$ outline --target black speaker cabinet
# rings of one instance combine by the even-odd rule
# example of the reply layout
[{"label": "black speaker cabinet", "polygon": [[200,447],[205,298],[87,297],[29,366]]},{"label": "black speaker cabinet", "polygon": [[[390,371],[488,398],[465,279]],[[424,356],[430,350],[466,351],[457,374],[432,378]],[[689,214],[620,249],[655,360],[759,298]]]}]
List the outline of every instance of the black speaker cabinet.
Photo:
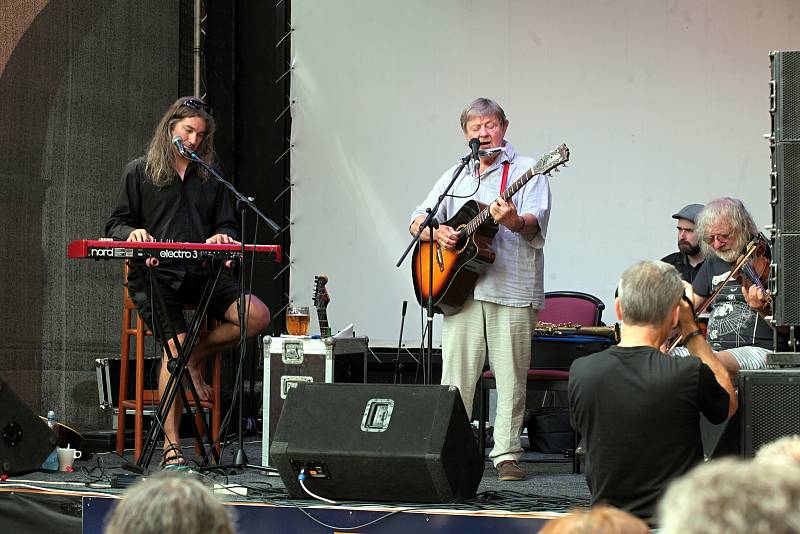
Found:
[{"label": "black speaker cabinet", "polygon": [[770,96],[773,134],[776,142],[800,141],[800,51],[778,51],[770,53],[771,69]]},{"label": "black speaker cabinet", "polygon": [[741,422],[741,450],[744,457],[753,457],[762,446],[781,437],[794,434],[800,434],[800,369],[778,369],[774,370],[741,371],[739,383]]},{"label": "black speaker cabinet", "polygon": [[47,425],[44,421],[32,413],[6,382],[0,379],[0,440],[0,473],[12,475],[33,471],[39,468],[58,443],[58,437]]},{"label": "black speaker cabinet", "polygon": [[298,480],[302,470],[306,488],[318,496],[336,500],[439,503],[474,497],[484,469],[484,462],[479,452],[457,388],[448,386],[421,385],[351,384],[302,383],[288,394],[273,440],[271,453],[272,463],[278,470],[291,498],[311,499]]}]

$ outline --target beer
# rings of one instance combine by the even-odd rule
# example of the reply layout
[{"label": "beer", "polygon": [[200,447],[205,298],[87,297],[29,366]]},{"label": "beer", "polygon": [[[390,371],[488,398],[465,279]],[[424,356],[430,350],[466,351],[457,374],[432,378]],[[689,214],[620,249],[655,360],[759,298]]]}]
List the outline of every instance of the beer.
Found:
[{"label": "beer", "polygon": [[287,309],[286,318],[286,327],[288,335],[301,336],[307,336],[309,331],[310,319],[309,311],[308,307],[291,307]]}]

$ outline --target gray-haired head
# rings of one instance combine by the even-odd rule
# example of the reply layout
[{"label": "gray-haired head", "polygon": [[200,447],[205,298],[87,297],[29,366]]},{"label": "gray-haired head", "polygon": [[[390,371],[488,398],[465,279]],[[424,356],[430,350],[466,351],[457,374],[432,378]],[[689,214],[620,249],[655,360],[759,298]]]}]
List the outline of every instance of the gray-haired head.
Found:
[{"label": "gray-haired head", "polygon": [[770,533],[775,534],[800,532],[800,468],[787,465],[743,461],[731,458],[716,460],[699,466],[671,484],[658,506],[658,516],[662,534],[704,534],[714,532],[734,534]]},{"label": "gray-haired head", "polygon": [[626,269],[620,280],[618,288],[618,295],[624,323],[638,325],[661,326],[667,319],[671,319],[671,314],[682,296],[684,291],[681,277],[675,267],[660,261],[648,261],[639,262]]},{"label": "gray-haired head", "polygon": [[225,534],[235,534],[234,521],[225,506],[198,480],[165,471],[138,483],[129,489],[120,502],[114,507],[105,529],[105,534],[179,534],[191,532],[209,532]]},{"label": "gray-haired head", "polygon": [[497,118],[501,126],[506,125],[507,119],[504,111],[501,106],[492,100],[483,97],[473,100],[462,112],[460,118],[461,130],[466,131],[467,122],[474,117],[485,116],[493,116]]},{"label": "gray-haired head", "polygon": [[784,436],[766,444],[759,449],[756,455],[755,460],[759,462],[770,462],[788,464],[793,466],[800,467],[800,435],[794,435]]},{"label": "gray-haired head", "polygon": [[712,230],[723,227],[724,233],[731,232],[731,255],[717,254],[726,261],[734,261],[736,256],[753,237],[758,234],[758,229],[752,217],[741,200],[729,197],[721,197],[708,202],[698,215],[696,223],[696,232],[702,237],[701,245],[706,256],[716,253],[706,240]]}]

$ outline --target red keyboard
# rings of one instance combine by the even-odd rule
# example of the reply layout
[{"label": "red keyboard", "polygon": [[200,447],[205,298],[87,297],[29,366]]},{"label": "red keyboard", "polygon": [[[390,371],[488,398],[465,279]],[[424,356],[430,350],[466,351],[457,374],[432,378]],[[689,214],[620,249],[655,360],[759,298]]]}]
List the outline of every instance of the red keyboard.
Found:
[{"label": "red keyboard", "polygon": [[[68,245],[67,258],[115,259],[139,259],[146,260],[152,258],[160,260],[178,260],[188,262],[235,259],[241,256],[241,244],[220,244],[169,242],[136,242],[97,240],[75,240]],[[244,249],[246,253],[253,253],[257,261],[273,262],[281,262],[281,247],[277,245],[245,245]]]}]

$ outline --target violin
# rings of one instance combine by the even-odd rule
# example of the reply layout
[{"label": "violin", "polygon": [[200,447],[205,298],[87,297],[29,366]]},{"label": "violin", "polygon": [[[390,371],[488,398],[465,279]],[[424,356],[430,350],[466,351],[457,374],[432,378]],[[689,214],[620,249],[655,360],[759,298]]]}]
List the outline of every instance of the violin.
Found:
[{"label": "violin", "polygon": [[[748,246],[752,246],[754,249],[748,259],[742,263],[741,269],[735,274],[735,278],[743,287],[745,291],[749,291],[750,287],[754,285],[766,294],[767,304],[771,303],[771,295],[767,292],[767,287],[770,270],[771,260],[769,247],[766,239],[762,234],[756,235]],[[738,264],[748,249],[740,257]]]}]

